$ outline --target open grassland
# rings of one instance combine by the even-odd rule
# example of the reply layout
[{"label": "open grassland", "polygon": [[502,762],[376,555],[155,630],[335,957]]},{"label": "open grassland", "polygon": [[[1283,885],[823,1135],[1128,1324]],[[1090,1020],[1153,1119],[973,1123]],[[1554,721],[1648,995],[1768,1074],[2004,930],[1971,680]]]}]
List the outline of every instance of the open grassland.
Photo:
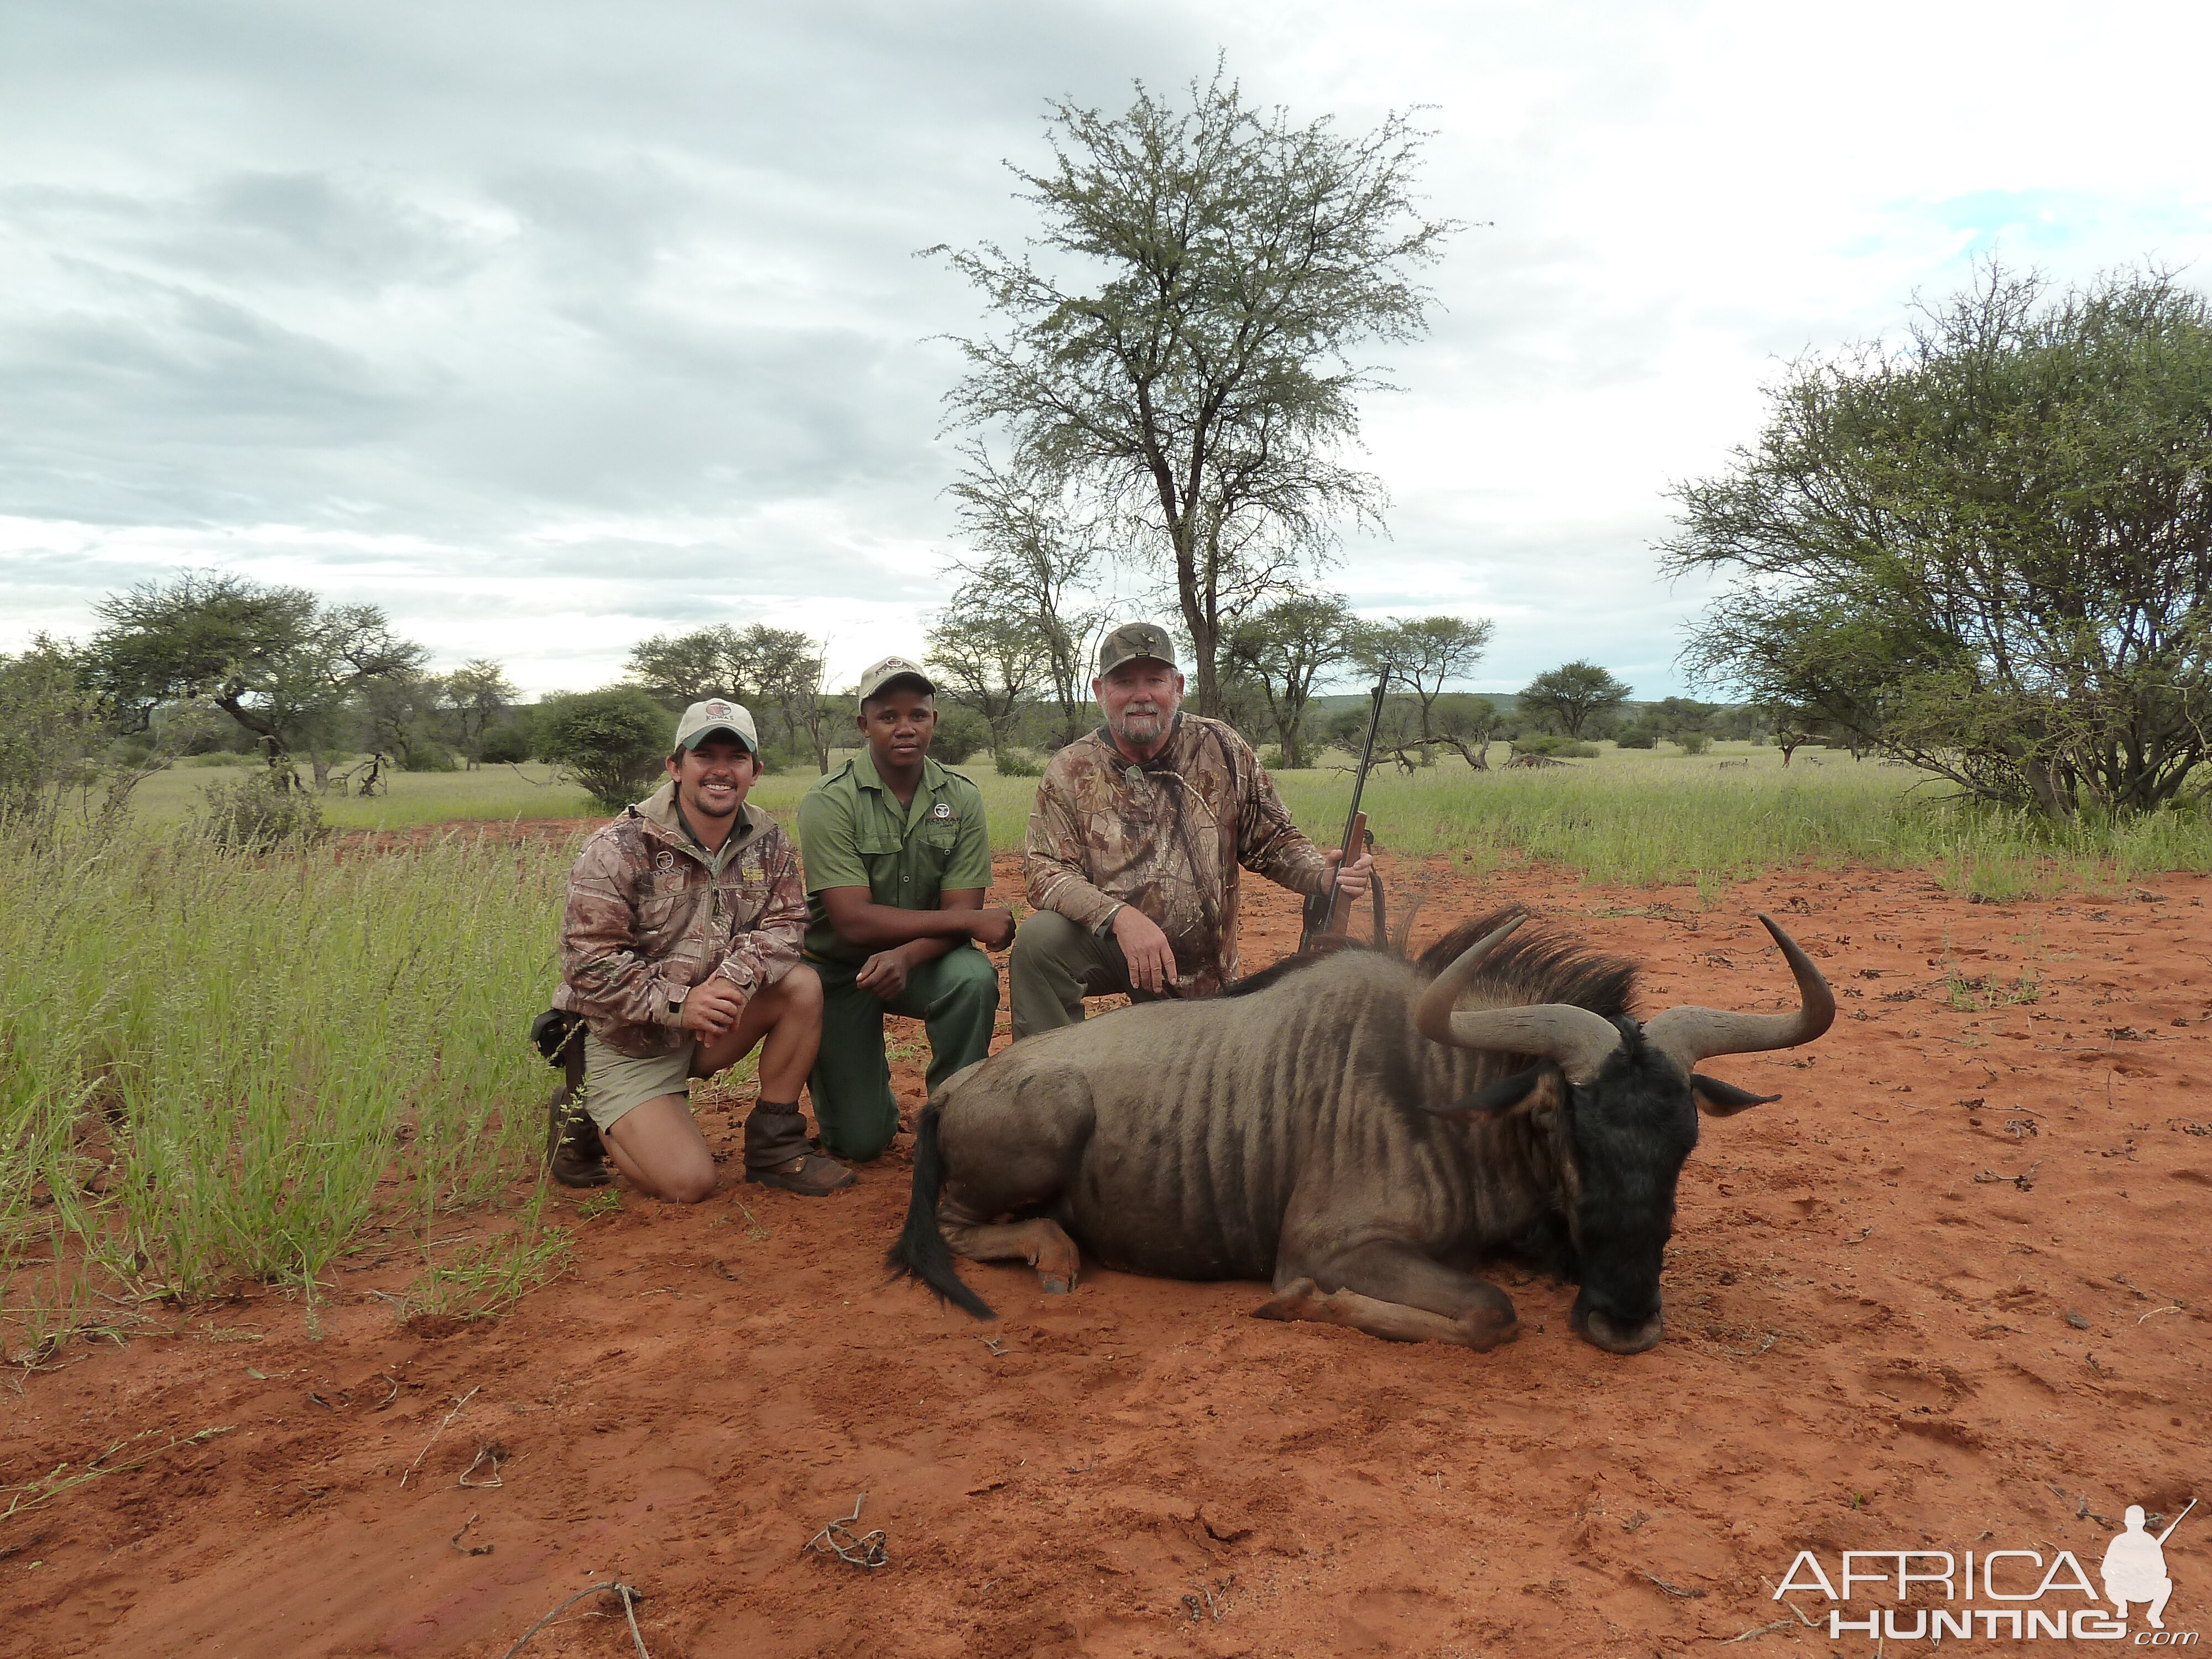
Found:
[{"label": "open grassland", "polygon": [[[1450,854],[1476,872],[1516,859],[1535,859],[1600,881],[1717,883],[1751,877],[1780,865],[1861,863],[1880,867],[1939,867],[1947,884],[1999,898],[2120,883],[2154,871],[2212,869],[2212,829],[2194,811],[2163,813],[2116,825],[2092,821],[2065,827],[1956,801],[1950,785],[1906,768],[1808,748],[1787,768],[1775,748],[1722,743],[1703,756],[1602,747],[1598,757],[1540,769],[1503,769],[1510,751],[1502,743],[1491,750],[1492,771],[1474,773],[1455,755],[1413,773],[1386,766],[1371,775],[1364,802],[1378,845],[1408,855]],[[401,831],[434,824],[556,819],[587,821],[598,815],[587,795],[544,765],[444,774],[392,774],[386,795],[323,798],[325,819],[337,830]],[[1281,794],[1302,828],[1328,845],[1340,834],[1349,787],[1349,757],[1333,752],[1322,767],[1276,774]],[[1019,848],[1036,781],[999,776],[988,754],[962,766],[984,792],[994,851]],[[237,775],[229,769],[179,768],[148,781],[136,799],[142,822],[158,824],[186,820],[209,781]],[[793,769],[761,778],[751,799],[790,827],[814,773]]]},{"label": "open grassland", "polygon": [[[341,830],[400,830],[451,822],[584,817],[595,811],[587,793],[564,780],[553,767],[534,763],[520,767],[489,766],[477,770],[442,773],[386,772],[387,792],[367,799],[334,793],[318,798],[326,823]],[[232,781],[245,775],[241,768],[186,765],[161,772],[140,785],[131,803],[141,821],[151,823],[175,823],[191,817],[210,785]]]},{"label": "open grassland", "polygon": [[[508,771],[396,776],[390,796],[327,803],[337,826],[378,830],[478,819],[378,854],[348,842],[255,860],[218,852],[189,833],[191,793],[223,769],[185,769],[146,785],[137,835],[40,852],[0,835],[0,990],[10,1018],[0,1034],[0,1303],[6,1356],[39,1355],[58,1333],[100,1328],[110,1296],[200,1297],[244,1280],[295,1285],[311,1317],[325,1275],[372,1223],[415,1237],[424,1267],[411,1307],[464,1313],[493,1304],[548,1269],[562,1246],[530,1209],[465,1261],[437,1255],[441,1214],[495,1204],[535,1167],[537,1103],[552,1079],[520,1035],[556,982],[555,934],[571,840],[500,836],[492,820],[592,817],[580,791]],[[1906,769],[1804,753],[1785,771],[1776,751],[1730,745],[1706,757],[1626,751],[1559,769],[1474,773],[1455,758],[1414,773],[1378,770],[1366,796],[1377,842],[1399,857],[1449,856],[1473,878],[1526,861],[1609,884],[1693,884],[1707,896],[1778,867],[1926,868],[1947,890],[1996,899],[2114,890],[2155,872],[2212,870],[2212,832],[2194,811],[2062,828],[1957,803]],[[1328,767],[1279,775],[1283,795],[1303,826],[1327,844],[1340,834],[1349,777]],[[1018,848],[1036,781],[996,775],[988,760],[967,769],[985,791],[996,849]],[[762,780],[756,799],[787,823],[811,775],[789,771]]]}]

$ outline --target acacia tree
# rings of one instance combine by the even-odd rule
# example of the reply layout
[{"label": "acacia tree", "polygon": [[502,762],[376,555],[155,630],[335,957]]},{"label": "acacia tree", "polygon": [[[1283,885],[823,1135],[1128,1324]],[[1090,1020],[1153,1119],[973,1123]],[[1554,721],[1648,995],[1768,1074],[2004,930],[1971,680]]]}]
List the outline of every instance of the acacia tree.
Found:
[{"label": "acacia tree", "polygon": [[1923,312],[1899,346],[1875,344],[1797,364],[1771,397],[1768,424],[1756,447],[1737,451],[1729,473],[1678,489],[1681,526],[1664,549],[1671,572],[1718,570],[1735,580],[1694,632],[1686,655],[1702,678],[1835,727],[1856,747],[1875,747],[1954,780],[1974,794],[2068,817],[2086,806],[2138,811],[2174,798],[2207,755],[2212,731],[2212,307],[2162,271],[2122,273],[2054,297],[2037,276],[2013,276],[1990,264],[1968,291]]},{"label": "acacia tree", "polygon": [[289,761],[296,751],[313,750],[317,786],[327,784],[330,750],[352,699],[374,684],[412,678],[428,655],[422,647],[395,636],[381,609],[373,605],[325,605],[307,590],[261,585],[228,572],[185,572],[168,583],[144,583],[103,601],[97,610],[106,622],[87,647],[88,671],[94,689],[112,702],[124,731],[146,731],[157,708],[203,696],[260,740],[266,759],[289,777]]},{"label": "acacia tree", "polygon": [[1047,672],[1048,655],[1025,611],[1000,609],[994,591],[973,583],[963,588],[928,631],[927,661],[933,678],[951,700],[981,715],[989,726],[994,749],[1002,750],[1011,744],[1024,703],[1033,695]]},{"label": "acacia tree", "polygon": [[1306,711],[1318,684],[1330,671],[1351,659],[1359,638],[1359,625],[1342,595],[1325,592],[1281,599],[1243,622],[1229,636],[1224,659],[1232,671],[1248,675],[1261,686],[1277,734],[1284,768],[1295,769],[1306,764],[1303,739]]},{"label": "acacia tree", "polygon": [[461,747],[471,767],[479,763],[489,728],[511,710],[518,692],[501,664],[492,659],[478,658],[441,678],[442,705],[452,720]]},{"label": "acacia tree", "polygon": [[970,370],[949,397],[954,425],[1006,429],[1018,449],[1064,479],[1079,480],[1120,514],[1148,555],[1171,574],[1194,658],[1199,713],[1219,710],[1218,650],[1237,611],[1329,550],[1340,518],[1377,522],[1386,498],[1379,483],[1338,459],[1358,434],[1358,395],[1386,386],[1378,371],[1353,359],[1370,342],[1412,340],[1425,330],[1430,296],[1413,279],[1456,226],[1419,216],[1413,185],[1423,134],[1397,114],[1364,136],[1340,136],[1327,119],[1296,126],[1283,110],[1253,110],[1220,70],[1178,110],[1138,86],[1135,104],[1119,118],[1058,101],[1049,121],[1053,164],[1040,173],[1013,169],[1041,216],[1044,266],[994,245],[945,253],[1007,325],[1002,337],[958,340]]},{"label": "acacia tree", "polygon": [[960,532],[974,553],[948,562],[966,580],[952,607],[957,613],[972,610],[984,595],[1001,623],[1025,625],[1032,634],[1058,717],[1054,738],[1062,745],[1081,736],[1090,722],[1088,643],[1106,620],[1103,610],[1083,592],[1104,550],[1102,516],[1079,503],[1069,482],[1019,449],[1002,465],[979,443],[966,450],[966,464],[951,491],[958,503]]},{"label": "acacia tree", "polygon": [[1559,721],[1569,738],[1579,741],[1583,726],[1595,713],[1619,707],[1632,695],[1632,689],[1604,668],[1579,659],[1536,676],[1516,696],[1519,707]]},{"label": "acacia tree", "polygon": [[624,680],[673,709],[705,697],[722,696],[745,705],[754,714],[766,746],[789,747],[805,742],[821,770],[828,769],[826,716],[822,684],[825,653],[823,647],[804,631],[755,623],[741,631],[728,624],[714,624],[673,635],[654,635],[632,647]]},{"label": "acacia tree", "polygon": [[698,699],[717,696],[744,703],[750,696],[750,655],[738,630],[726,624],[715,624],[678,635],[654,635],[631,647],[624,678],[662,703],[679,708]]},{"label": "acacia tree", "polygon": [[1394,617],[1383,625],[1370,625],[1358,639],[1354,655],[1364,671],[1412,694],[1418,714],[1418,737],[1406,739],[1419,745],[1422,764],[1429,764],[1429,747],[1437,740],[1435,708],[1447,682],[1465,678],[1482,658],[1495,629],[1492,620],[1434,616],[1420,617]]}]

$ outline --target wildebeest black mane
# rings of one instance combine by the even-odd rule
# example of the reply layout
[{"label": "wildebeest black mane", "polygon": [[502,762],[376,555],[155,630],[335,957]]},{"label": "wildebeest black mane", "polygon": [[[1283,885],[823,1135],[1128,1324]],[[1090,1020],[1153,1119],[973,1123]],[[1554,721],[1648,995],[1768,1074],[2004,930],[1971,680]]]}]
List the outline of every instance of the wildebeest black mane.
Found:
[{"label": "wildebeest black mane", "polygon": [[[1611,1020],[1632,1011],[1638,969],[1633,962],[1594,951],[1577,941],[1524,929],[1504,941],[1474,978],[1469,988],[1493,1004],[1567,1003],[1583,1007]],[[1508,906],[1456,927],[1423,952],[1414,965],[1423,979],[1432,979],[1474,944],[1522,912]],[[1251,995],[1344,951],[1374,948],[1354,939],[1331,949],[1305,951],[1285,958],[1222,991],[1222,997]]]},{"label": "wildebeest black mane", "polygon": [[[1630,1012],[1636,996],[1638,968],[1633,962],[1594,951],[1579,941],[1524,928],[1503,942],[1477,973],[1468,989],[1492,1005],[1570,1003],[1612,1019]],[[1522,913],[1506,906],[1458,926],[1425,950],[1415,963],[1424,979],[1433,979],[1474,944]]]}]

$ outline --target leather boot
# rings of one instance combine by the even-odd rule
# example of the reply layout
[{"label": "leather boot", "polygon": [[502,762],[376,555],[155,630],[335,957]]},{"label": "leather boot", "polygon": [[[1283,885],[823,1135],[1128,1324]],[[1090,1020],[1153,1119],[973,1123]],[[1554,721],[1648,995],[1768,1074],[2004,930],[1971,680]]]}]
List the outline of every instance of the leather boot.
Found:
[{"label": "leather boot", "polygon": [[604,1142],[598,1127],[580,1102],[584,1079],[584,1063],[580,1032],[569,1042],[565,1059],[567,1080],[548,1102],[547,1155],[550,1174],[559,1184],[575,1188],[592,1188],[614,1183],[616,1174],[607,1159]]},{"label": "leather boot", "polygon": [[745,1121],[744,1135],[746,1177],[748,1182],[774,1186],[803,1195],[822,1196],[852,1185],[856,1178],[848,1168],[811,1150],[797,1103],[787,1104],[757,1102]]}]

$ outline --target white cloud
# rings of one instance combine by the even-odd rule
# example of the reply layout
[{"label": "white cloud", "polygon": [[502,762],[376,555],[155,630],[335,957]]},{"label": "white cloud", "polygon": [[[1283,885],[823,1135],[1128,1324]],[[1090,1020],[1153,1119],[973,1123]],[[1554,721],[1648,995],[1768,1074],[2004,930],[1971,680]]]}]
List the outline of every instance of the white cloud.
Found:
[{"label": "white cloud", "polygon": [[211,562],[386,607],[445,659],[497,655],[533,690],[605,680],[637,637],[701,619],[763,619],[831,635],[840,671],[917,642],[951,525],[939,401],[958,365],[939,336],[977,326],[974,299],[919,246],[1023,234],[1001,158],[1037,161],[1047,96],[1121,106],[1133,75],[1164,89],[1209,70],[1217,46],[1256,96],[1364,127],[1389,109],[1427,103],[1435,207],[1472,222],[1435,276],[1443,308],[1429,341],[1391,357],[1403,394],[1370,404],[1369,460],[1395,496],[1389,539],[1352,538],[1334,578],[1365,612],[1459,609],[1500,620],[1484,683],[1508,688],[1569,655],[1595,654],[1652,695],[1676,690],[1675,641],[1706,590],[1655,580],[1668,483],[1713,470],[1753,434],[1781,359],[1898,327],[1912,291],[1946,292],[1992,246],[2070,278],[2146,255],[2185,264],[2212,246],[2197,111],[2212,20],[2197,5],[1872,4],[1839,10],[1750,3],[939,7],[517,4],[160,9],[90,1],[17,17],[0,76],[0,650],[42,629],[82,634],[101,594],[179,567]]}]

